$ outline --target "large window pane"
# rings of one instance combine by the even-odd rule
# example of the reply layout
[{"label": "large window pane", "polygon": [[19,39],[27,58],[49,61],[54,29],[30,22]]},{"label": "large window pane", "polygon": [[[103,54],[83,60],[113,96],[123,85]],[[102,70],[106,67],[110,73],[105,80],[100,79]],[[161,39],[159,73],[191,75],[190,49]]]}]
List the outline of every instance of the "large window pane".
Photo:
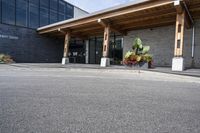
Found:
[{"label": "large window pane", "polygon": [[28,1],[26,0],[16,0],[16,25],[21,26],[25,26],[25,28],[28,24]]},{"label": "large window pane", "polygon": [[59,1],[59,12],[64,13],[65,9],[65,2],[61,1]]},{"label": "large window pane", "polygon": [[15,22],[15,0],[2,0],[2,22],[8,24],[13,24],[14,26]]},{"label": "large window pane", "polygon": [[2,9],[1,4],[1,0],[0,1],[0,24],[1,22],[1,11]]},{"label": "large window pane", "polygon": [[32,4],[39,6],[39,0],[29,0],[29,3]]},{"label": "large window pane", "polygon": [[59,13],[59,21],[61,21],[65,20],[65,15],[61,13]]},{"label": "large window pane", "polygon": [[38,28],[39,26],[39,7],[33,4],[29,4],[29,27],[32,28]]},{"label": "large window pane", "polygon": [[56,11],[50,10],[50,23],[54,23],[57,22],[57,12]]},{"label": "large window pane", "polygon": [[49,8],[49,0],[40,0],[40,6],[43,7]]},{"label": "large window pane", "polygon": [[67,17],[68,18],[73,18],[74,14],[74,9],[72,5],[68,4],[66,4],[65,7],[65,14]]},{"label": "large window pane", "polygon": [[50,0],[50,9],[57,11],[57,7],[58,3],[57,5],[57,0]]},{"label": "large window pane", "polygon": [[48,12],[49,12],[47,8],[40,8],[40,26],[44,26],[49,24],[49,16]]}]

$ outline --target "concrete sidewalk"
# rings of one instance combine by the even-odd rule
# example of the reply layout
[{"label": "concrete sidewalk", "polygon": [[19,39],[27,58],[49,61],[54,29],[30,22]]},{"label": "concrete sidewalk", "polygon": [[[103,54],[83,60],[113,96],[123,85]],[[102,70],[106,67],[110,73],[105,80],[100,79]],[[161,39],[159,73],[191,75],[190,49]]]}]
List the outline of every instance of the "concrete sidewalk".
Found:
[{"label": "concrete sidewalk", "polygon": [[112,65],[109,67],[104,68],[99,66],[100,65],[94,64],[72,64],[62,65],[58,63],[18,63],[14,64],[2,64],[0,65],[5,67],[7,66],[19,68],[61,68],[78,69],[91,69],[96,70],[94,69],[101,70],[117,70],[124,71],[122,70],[131,71],[145,71],[158,72],[162,73],[173,74],[187,76],[200,77],[200,69],[186,69],[185,71],[181,72],[176,72],[172,71],[170,67],[158,67],[151,69],[143,69],[133,68],[121,65],[122,66]]}]

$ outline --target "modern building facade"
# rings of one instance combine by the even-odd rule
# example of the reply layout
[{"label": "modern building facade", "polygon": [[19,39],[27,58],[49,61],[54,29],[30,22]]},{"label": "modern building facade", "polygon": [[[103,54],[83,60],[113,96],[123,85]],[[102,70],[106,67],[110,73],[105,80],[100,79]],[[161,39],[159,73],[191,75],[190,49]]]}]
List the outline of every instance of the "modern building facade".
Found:
[{"label": "modern building facade", "polygon": [[[115,62],[117,64],[123,60],[123,55],[131,48],[134,37],[140,37],[144,42],[146,44],[151,46],[151,50],[150,52],[153,56],[155,66],[171,66],[173,70],[181,71],[189,67],[200,67],[200,33],[200,0],[137,0],[133,2],[90,14],[80,18],[62,22],[38,28],[38,33],[42,35],[46,35],[59,36],[65,38],[64,48],[63,65],[69,60],[71,54],[70,51],[70,38],[83,38],[85,41],[86,51],[86,63],[99,63],[103,66],[108,66],[111,62]],[[118,51],[114,54],[116,42],[116,39],[113,39],[113,36],[121,39],[120,44],[120,52]],[[117,56],[119,60],[115,60]]]},{"label": "modern building facade", "polygon": [[8,54],[12,56],[16,62],[30,63],[33,62],[59,62],[60,58],[62,58],[63,44],[63,40],[61,40],[56,37],[40,36],[42,35],[37,34],[36,29],[39,27],[45,26],[54,23],[80,16],[87,14],[87,12],[82,10],[79,8],[63,0],[0,0],[0,53]]},{"label": "modern building facade", "polygon": [[[37,15],[37,25],[32,25],[36,19],[30,21],[31,12],[22,15],[23,17],[27,15],[28,21],[20,20],[18,13],[23,12],[17,9],[17,0],[14,5],[15,8],[14,23],[9,21],[13,18],[8,17],[6,22],[3,8],[7,0],[1,0],[1,38],[0,53],[2,52],[9,51],[8,54],[12,55],[17,62],[62,62],[64,64],[69,63],[78,63],[101,64],[101,66],[107,66],[110,64],[122,65],[124,54],[131,49],[134,38],[139,37],[143,40],[145,44],[151,47],[150,55],[151,53],[153,56],[155,66],[171,66],[173,70],[182,70],[189,67],[200,67],[200,15],[200,0],[136,0],[132,2],[97,12],[89,14],[67,3],[57,0],[40,0],[38,9],[39,17]],[[23,10],[31,11],[33,3],[29,0],[27,3],[27,8]],[[6,41],[4,34],[9,32],[11,33]],[[57,4],[52,4],[53,1],[57,1]],[[32,26],[38,27],[36,31]],[[33,11],[33,17],[36,13]],[[8,0],[12,2],[16,0]],[[68,19],[74,17],[73,19]]]}]

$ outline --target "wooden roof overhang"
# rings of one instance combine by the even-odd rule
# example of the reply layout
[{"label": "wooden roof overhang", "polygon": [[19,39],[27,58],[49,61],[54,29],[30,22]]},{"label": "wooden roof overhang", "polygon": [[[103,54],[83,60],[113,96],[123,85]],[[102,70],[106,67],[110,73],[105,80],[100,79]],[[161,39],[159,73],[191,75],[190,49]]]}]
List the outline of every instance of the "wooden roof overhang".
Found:
[{"label": "wooden roof overhang", "polygon": [[[151,28],[156,27],[171,25],[175,24],[176,20],[177,8],[174,4],[174,0],[151,0],[142,3],[131,5],[115,9],[102,12],[96,14],[92,14],[81,18],[68,20],[57,23],[43,27],[37,29],[39,34],[46,34],[52,36],[63,36],[67,31],[71,31],[71,35],[75,37],[88,38],[86,37],[97,35],[103,35],[105,25],[108,24],[110,25],[113,32],[117,32],[121,34],[125,34],[129,31],[139,29]],[[189,11],[193,19],[200,19],[200,0],[180,0],[186,2]]]}]

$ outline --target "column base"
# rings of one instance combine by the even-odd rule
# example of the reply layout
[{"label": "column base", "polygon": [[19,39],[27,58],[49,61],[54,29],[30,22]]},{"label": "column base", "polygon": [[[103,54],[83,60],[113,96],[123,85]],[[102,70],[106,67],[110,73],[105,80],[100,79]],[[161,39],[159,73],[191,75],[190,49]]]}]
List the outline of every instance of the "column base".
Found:
[{"label": "column base", "polygon": [[69,62],[69,58],[62,58],[62,65],[68,64]]},{"label": "column base", "polygon": [[110,58],[101,58],[101,64],[100,65],[101,67],[105,67],[110,66]]},{"label": "column base", "polygon": [[182,57],[174,57],[172,61],[172,71],[183,71],[185,69],[184,62],[184,58]]}]

